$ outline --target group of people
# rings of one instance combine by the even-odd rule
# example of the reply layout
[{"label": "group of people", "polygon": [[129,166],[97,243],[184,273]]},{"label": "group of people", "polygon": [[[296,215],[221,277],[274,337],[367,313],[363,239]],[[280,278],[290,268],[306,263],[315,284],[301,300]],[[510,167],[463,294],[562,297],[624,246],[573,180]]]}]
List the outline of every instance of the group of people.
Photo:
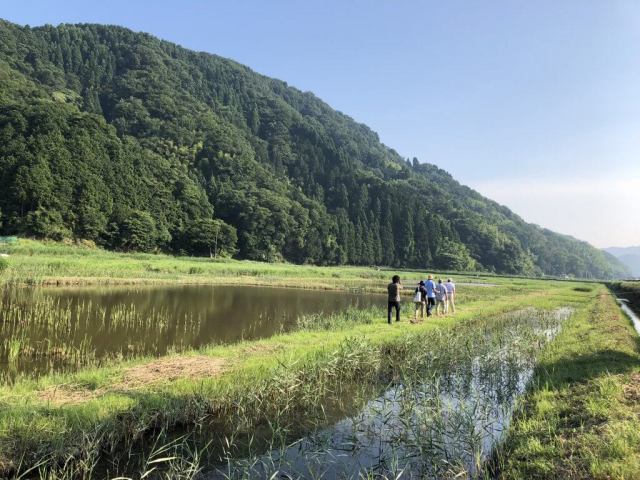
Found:
[{"label": "group of people", "polygon": [[[435,283],[432,275],[429,275],[426,281],[421,280],[415,289],[413,301],[415,308],[412,323],[418,322],[418,313],[420,313],[420,322],[424,317],[425,306],[428,318],[435,312],[436,315],[451,313],[455,313],[455,305],[456,287],[450,277],[445,283],[440,279]],[[392,312],[395,308],[396,322],[400,322],[400,303],[402,286],[399,275],[395,275],[388,287],[388,323],[391,324],[392,320]]]}]

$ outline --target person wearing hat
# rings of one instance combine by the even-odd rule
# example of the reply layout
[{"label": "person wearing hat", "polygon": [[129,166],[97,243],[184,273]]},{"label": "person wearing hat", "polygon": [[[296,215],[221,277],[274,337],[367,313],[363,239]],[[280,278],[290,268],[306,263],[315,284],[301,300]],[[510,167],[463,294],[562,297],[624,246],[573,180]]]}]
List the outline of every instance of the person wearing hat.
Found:
[{"label": "person wearing hat", "polygon": [[427,294],[427,317],[431,316],[432,310],[436,303],[436,287],[432,275],[428,275],[428,279],[425,283],[425,287]]},{"label": "person wearing hat", "polygon": [[427,292],[425,286],[425,282],[421,280],[415,290],[414,303],[415,309],[414,314],[414,318],[411,323],[415,323],[418,321],[417,318],[418,311],[420,311],[421,322],[424,317],[424,309],[426,301],[427,296]]}]

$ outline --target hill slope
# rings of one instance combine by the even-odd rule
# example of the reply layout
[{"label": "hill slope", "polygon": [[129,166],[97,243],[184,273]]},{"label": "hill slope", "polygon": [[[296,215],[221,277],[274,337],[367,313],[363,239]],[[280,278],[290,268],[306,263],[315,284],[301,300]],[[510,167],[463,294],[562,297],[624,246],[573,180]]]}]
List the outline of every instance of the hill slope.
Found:
[{"label": "hill slope", "polygon": [[148,35],[113,26],[83,25],[31,28],[0,21],[0,226],[4,234],[18,233],[57,238],[71,237],[89,239],[109,248],[136,250],[162,249],[200,254],[220,252],[243,258],[327,264],[382,264],[398,266],[489,270],[503,273],[571,275],[603,278],[624,274],[624,267],[609,255],[579,241],[526,223],[512,212],[463,186],[434,165],[409,163],[381,143],[373,130],[334,110],[312,94],[289,87],[285,82],[264,77],[237,63],[213,55],[194,52]]}]

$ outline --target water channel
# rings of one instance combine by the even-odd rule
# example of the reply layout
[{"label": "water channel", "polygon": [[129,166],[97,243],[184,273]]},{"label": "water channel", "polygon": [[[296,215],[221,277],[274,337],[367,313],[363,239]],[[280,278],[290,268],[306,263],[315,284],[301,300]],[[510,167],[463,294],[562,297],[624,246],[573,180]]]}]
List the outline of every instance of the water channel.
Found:
[{"label": "water channel", "polygon": [[319,427],[287,444],[277,441],[266,452],[235,460],[231,459],[208,471],[205,477],[209,480],[252,478],[260,479],[287,478],[359,479],[370,478],[422,479],[427,478],[485,478],[484,464],[504,439],[511,421],[517,398],[524,393],[534,373],[537,353],[557,335],[562,324],[573,312],[568,307],[551,312],[542,312],[531,309],[507,314],[496,322],[496,328],[483,327],[451,335],[441,345],[435,336],[430,346],[436,353],[413,359],[419,364],[412,375],[404,374],[378,396],[354,412],[329,421],[330,425]]},{"label": "water channel", "polygon": [[631,320],[636,331],[640,334],[640,318],[635,312],[629,305],[629,300],[622,298],[617,298],[618,302],[620,306],[623,311]]}]

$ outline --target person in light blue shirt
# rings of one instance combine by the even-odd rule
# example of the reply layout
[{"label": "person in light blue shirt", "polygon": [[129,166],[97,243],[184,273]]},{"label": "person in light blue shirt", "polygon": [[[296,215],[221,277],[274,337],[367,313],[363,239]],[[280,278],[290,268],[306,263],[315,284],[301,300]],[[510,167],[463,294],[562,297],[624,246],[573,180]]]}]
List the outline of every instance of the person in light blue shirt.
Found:
[{"label": "person in light blue shirt", "polygon": [[431,316],[432,309],[435,305],[436,293],[436,287],[432,275],[428,275],[428,279],[425,283],[425,288],[427,292],[427,317]]}]

